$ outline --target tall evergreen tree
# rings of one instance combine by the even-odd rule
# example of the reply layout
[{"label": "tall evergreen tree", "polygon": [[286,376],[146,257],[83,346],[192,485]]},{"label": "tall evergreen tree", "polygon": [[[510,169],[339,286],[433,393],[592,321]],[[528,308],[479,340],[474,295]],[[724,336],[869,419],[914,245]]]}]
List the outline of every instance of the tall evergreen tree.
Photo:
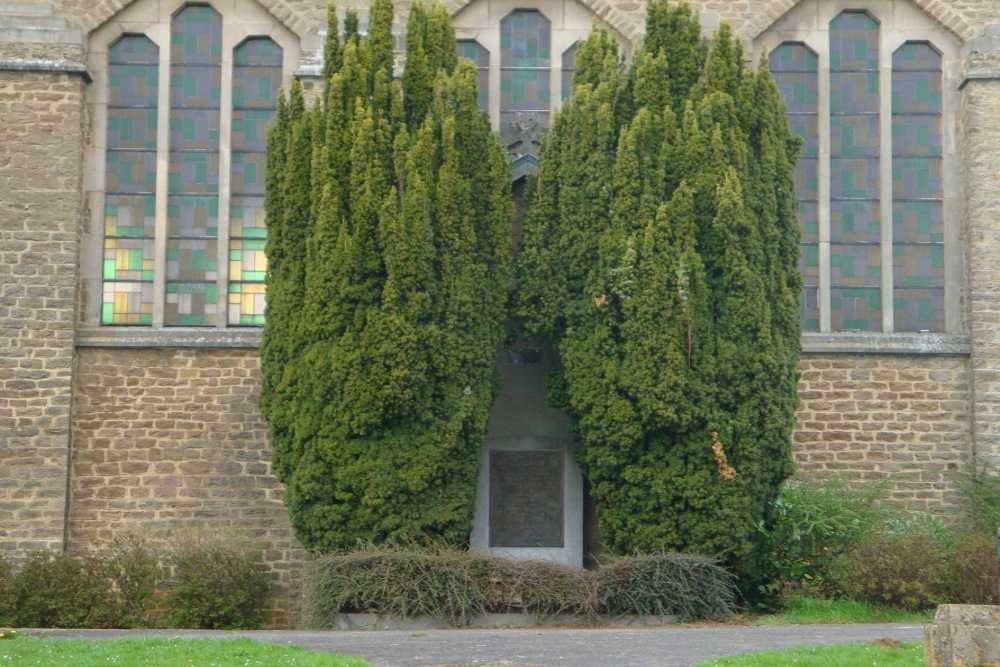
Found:
[{"label": "tall evergreen tree", "polygon": [[580,437],[579,459],[590,486],[604,543],[614,553],[666,549],[723,555],[751,585],[754,553],[767,505],[791,470],[791,441],[799,349],[797,302],[798,283],[792,168],[797,150],[765,63],[752,72],[727,25],[716,33],[710,51],[700,42],[698,21],[686,6],[654,0],[649,4],[646,39],[627,68],[621,67],[602,36],[593,34],[580,48],[572,95],[555,119],[529,203],[519,270],[519,311],[528,330],[557,351],[562,363],[550,386],[550,399],[570,412]]},{"label": "tall evergreen tree", "polygon": [[328,36],[326,86],[322,107],[307,113],[298,85],[281,107],[269,140],[268,219],[269,299],[262,357],[265,390],[260,404],[272,431],[275,469],[286,486],[286,502],[297,536],[307,548],[333,549],[352,546],[359,538],[376,542],[436,538],[462,544],[471,527],[479,453],[496,387],[494,358],[504,334],[505,310],[510,281],[509,174],[501,149],[477,103],[474,65],[457,62],[454,35],[443,9],[413,6],[408,43],[413,70],[400,82],[392,80],[392,0],[375,0],[367,38],[358,37],[356,16],[346,15],[343,45],[333,29]]}]

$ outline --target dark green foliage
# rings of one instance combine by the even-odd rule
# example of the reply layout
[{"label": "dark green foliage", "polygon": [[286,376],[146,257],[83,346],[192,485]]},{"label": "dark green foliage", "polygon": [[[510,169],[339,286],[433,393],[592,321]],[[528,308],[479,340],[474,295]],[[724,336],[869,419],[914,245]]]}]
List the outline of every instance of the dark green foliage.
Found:
[{"label": "dark green foliage", "polygon": [[471,523],[479,450],[496,387],[494,357],[502,339],[509,277],[509,175],[502,151],[477,103],[474,66],[457,62],[454,37],[446,10],[413,5],[408,30],[408,68],[402,82],[392,81],[392,2],[380,0],[373,6],[368,38],[352,39],[348,15],[340,68],[329,71],[323,107],[307,113],[295,88],[269,137],[268,226],[268,310],[262,350],[264,385],[261,408],[272,430],[275,469],[286,485],[286,501],[298,538],[309,548],[339,549],[363,539],[377,543],[438,538],[450,543],[466,542]]},{"label": "dark green foliage", "polygon": [[255,629],[261,626],[270,588],[263,570],[262,551],[251,545],[223,538],[212,538],[202,535],[186,537],[178,542],[170,558],[173,572],[165,598],[167,626],[177,628],[230,629]]},{"label": "dark green foliage", "polygon": [[886,503],[885,484],[851,485],[837,477],[809,482],[797,480],[784,483],[777,498],[771,502],[772,523],[766,527],[763,521],[758,526],[765,538],[763,545],[767,557],[762,565],[771,591],[784,597],[806,594],[830,595],[839,592],[831,577],[830,568],[835,559],[866,537],[883,531],[890,518],[898,512]]},{"label": "dark green foliage", "polygon": [[749,591],[760,572],[761,523],[769,523],[769,504],[792,469],[790,439],[796,404],[796,365],[799,353],[797,239],[792,171],[799,144],[790,134],[779,95],[764,63],[755,73],[743,61],[742,48],[723,25],[708,51],[700,41],[698,22],[685,5],[650,4],[646,41],[626,69],[607,38],[595,32],[580,46],[572,96],[556,117],[532,190],[519,269],[519,312],[529,333],[556,349],[563,365],[550,384],[550,400],[573,416],[581,441],[577,456],[589,481],[605,546],[614,553],[671,550],[719,555],[732,565]]},{"label": "dark green foliage", "polygon": [[540,615],[564,613],[587,617],[602,614],[650,614],[673,615],[685,620],[726,617],[733,612],[736,594],[731,575],[712,558],[669,553],[616,558],[595,573],[547,561],[501,558],[449,548],[417,549],[411,547],[379,548],[368,545],[348,553],[325,556],[311,563],[306,575],[306,624],[313,627],[330,627],[340,613],[359,612],[404,616],[429,615],[455,626],[466,625],[473,617],[490,612],[522,612]]}]

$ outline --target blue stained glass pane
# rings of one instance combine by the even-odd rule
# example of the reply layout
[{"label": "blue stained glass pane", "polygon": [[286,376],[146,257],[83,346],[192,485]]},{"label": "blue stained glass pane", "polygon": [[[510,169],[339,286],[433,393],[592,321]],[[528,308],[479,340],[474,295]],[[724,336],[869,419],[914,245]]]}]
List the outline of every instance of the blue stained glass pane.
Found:
[{"label": "blue stained glass pane", "polygon": [[941,55],[933,46],[926,42],[907,42],[893,53],[892,64],[894,70],[940,71],[942,67],[942,60]]},{"label": "blue stained glass pane", "polygon": [[501,67],[550,67],[550,29],[548,20],[539,12],[534,10],[514,10],[501,23]]},{"label": "blue stained glass pane", "polygon": [[847,11],[840,14],[830,22],[830,64],[832,70],[877,70],[879,66],[879,23],[863,11]]},{"label": "blue stained glass pane", "polygon": [[477,83],[478,103],[481,109],[488,110],[489,67],[490,55],[486,49],[474,40],[457,40],[458,57],[471,59],[477,68]]},{"label": "blue stained glass pane", "polygon": [[561,99],[565,100],[569,98],[572,90],[572,81],[575,69],[576,58],[579,42],[575,43],[562,53],[561,88]]},{"label": "blue stained glass pane", "polygon": [[234,49],[234,66],[273,66],[281,67],[283,56],[282,48],[271,39],[263,37],[250,37]]},{"label": "blue stained glass pane", "polygon": [[174,16],[171,33],[172,61],[187,64],[217,64],[221,62],[222,48],[222,22],[221,15],[208,5],[188,5]]},{"label": "blue stained glass pane", "polygon": [[879,242],[881,232],[879,203],[860,200],[835,200],[830,202],[830,237],[832,242]]},{"label": "blue stained glass pane", "polygon": [[900,331],[943,331],[945,327],[944,302],[944,290],[940,288],[898,288],[894,288],[894,314],[895,330]]},{"label": "blue stained glass pane", "polygon": [[882,329],[882,304],[881,291],[877,288],[840,288],[832,287],[830,293],[831,326],[833,330],[842,331],[860,330],[867,331],[878,331]]},{"label": "blue stained glass pane", "polygon": [[881,283],[881,251],[878,244],[850,244],[830,243],[830,274],[831,286],[840,287],[878,287]]}]

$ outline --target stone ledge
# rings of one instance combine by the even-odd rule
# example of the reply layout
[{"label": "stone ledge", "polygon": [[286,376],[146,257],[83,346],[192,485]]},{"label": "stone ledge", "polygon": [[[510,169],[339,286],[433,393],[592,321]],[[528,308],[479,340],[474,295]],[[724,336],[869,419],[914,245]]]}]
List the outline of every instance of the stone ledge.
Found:
[{"label": "stone ledge", "polygon": [[[674,616],[636,615],[608,616],[579,616],[570,614],[538,615],[523,613],[492,613],[470,618],[464,628],[578,627],[591,627],[595,626],[619,628],[634,627],[659,627],[678,624],[679,620]],[[402,630],[455,629],[434,616],[422,615],[411,617],[365,613],[352,613],[337,615],[333,630]]]},{"label": "stone ledge", "polygon": [[[196,328],[104,327],[82,324],[76,331],[76,346],[81,347],[131,348],[152,347],[257,348],[261,344],[262,330],[249,328]],[[916,354],[967,355],[971,352],[968,335],[950,334],[821,333],[807,332],[802,335],[803,352],[825,354]]]},{"label": "stone ledge", "polygon": [[0,71],[48,72],[58,72],[79,75],[83,77],[87,83],[92,82],[92,78],[86,67],[81,64],[62,61],[34,60],[0,60]]},{"label": "stone ledge", "polygon": [[78,347],[132,348],[167,347],[210,348],[259,348],[263,332],[259,329],[239,328],[217,329],[211,328],[172,328],[154,329],[146,327],[108,327],[82,326],[77,328],[75,342]]},{"label": "stone ledge", "polygon": [[833,332],[828,333],[804,332],[802,336],[803,353],[872,354],[935,354],[968,355],[970,351],[969,337],[964,334],[899,333]]}]

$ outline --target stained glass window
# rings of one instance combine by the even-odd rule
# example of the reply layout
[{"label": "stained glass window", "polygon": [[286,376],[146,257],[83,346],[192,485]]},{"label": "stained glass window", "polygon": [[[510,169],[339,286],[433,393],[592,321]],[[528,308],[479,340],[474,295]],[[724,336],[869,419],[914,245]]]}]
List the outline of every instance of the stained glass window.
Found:
[{"label": "stained glass window", "polygon": [[490,57],[489,53],[484,47],[474,40],[457,40],[458,57],[472,60],[477,70],[477,88],[479,105],[484,111],[488,110],[489,92],[489,77]]},{"label": "stained glass window", "polygon": [[501,87],[500,114],[501,126],[514,121],[519,114],[528,114],[537,118],[541,126],[548,127],[551,101],[550,81],[551,51],[549,22],[540,12],[533,10],[515,10],[502,20],[500,30],[501,60]]},{"label": "stained glass window", "polygon": [[573,75],[575,71],[576,57],[579,42],[574,42],[574,44],[562,53],[561,76],[561,99],[564,101],[569,98],[572,91],[572,83]]},{"label": "stained glass window", "polygon": [[830,314],[832,330],[882,330],[881,303],[880,190],[879,169],[880,161],[879,24],[865,12],[851,11],[838,15],[830,24]]},{"label": "stained glass window", "polygon": [[276,43],[267,38],[251,38],[239,45],[234,52],[232,114],[229,251],[228,323],[232,325],[260,325],[264,323],[266,259],[264,253],[266,230],[264,223],[264,188],[266,135],[267,129],[275,114],[277,93],[281,85],[282,67],[282,50]]},{"label": "stained glass window", "polygon": [[803,276],[803,292],[800,298],[800,317],[803,330],[820,330],[819,299],[818,295],[820,279],[819,262],[819,229],[818,210],[819,192],[818,169],[819,145],[818,119],[819,113],[818,78],[818,55],[802,43],[785,43],[778,46],[769,56],[770,67],[776,83],[785,98],[791,130],[803,139],[802,150],[795,172],[798,213],[801,234],[800,247],[800,270]]},{"label": "stained glass window", "polygon": [[213,8],[203,5],[188,5],[175,16],[171,30],[170,112],[170,144],[167,201],[166,295],[164,321],[165,325],[215,325],[217,316],[218,302],[219,168],[222,58],[222,18]]},{"label": "stained glass window", "polygon": [[[819,54],[803,42],[783,42],[770,52],[770,69],[784,98],[792,131],[803,138],[802,153],[795,172],[801,230],[800,267],[803,277],[802,322],[803,330],[933,332],[946,331],[945,201],[944,94],[942,52],[927,41],[904,42],[891,55],[891,82],[879,70],[890,63],[880,61],[880,37],[887,28],[866,11],[848,10],[831,19],[828,32],[802,37],[819,48]],[[828,59],[829,79],[820,80],[823,58]],[[819,101],[825,83],[829,101]],[[820,183],[820,174],[829,175],[827,183]],[[828,122],[829,133],[818,132]]]},{"label": "stained glass window", "polygon": [[[103,284],[101,323],[108,325],[197,326],[258,326],[263,324],[265,275],[264,177],[267,128],[275,115],[277,95],[283,78],[283,50],[273,38],[248,36],[233,49],[231,60],[223,57],[223,17],[209,5],[189,4],[169,17],[169,41],[159,47],[144,35],[124,35],[109,47]],[[224,92],[223,83],[231,74],[231,89]],[[166,103],[160,108],[161,88]]]},{"label": "stained glass window", "polygon": [[140,35],[125,35],[116,41],[109,50],[104,219],[103,284],[101,324],[147,325],[152,323],[154,265],[157,111],[159,88],[158,65],[159,49],[150,39]]},{"label": "stained glass window", "polygon": [[895,327],[901,331],[939,331],[944,329],[944,235],[942,161],[942,78],[941,55],[930,45],[923,42],[907,42],[895,52],[892,59],[893,181],[893,300]]}]

